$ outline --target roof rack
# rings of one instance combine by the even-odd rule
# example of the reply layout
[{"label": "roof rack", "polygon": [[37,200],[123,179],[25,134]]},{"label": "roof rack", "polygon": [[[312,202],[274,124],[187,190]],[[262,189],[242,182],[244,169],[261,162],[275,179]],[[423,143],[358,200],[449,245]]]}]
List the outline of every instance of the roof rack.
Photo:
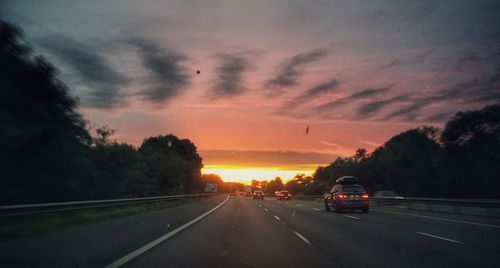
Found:
[{"label": "roof rack", "polygon": [[359,182],[359,181],[356,177],[350,176],[343,176],[339,178],[336,181],[337,184],[346,185],[358,184]]}]

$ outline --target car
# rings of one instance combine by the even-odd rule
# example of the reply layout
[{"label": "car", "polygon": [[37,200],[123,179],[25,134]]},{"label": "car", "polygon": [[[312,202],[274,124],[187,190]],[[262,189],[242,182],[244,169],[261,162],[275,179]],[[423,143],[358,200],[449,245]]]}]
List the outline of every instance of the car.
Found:
[{"label": "car", "polygon": [[373,196],[375,201],[377,205],[397,205],[399,200],[403,200],[404,198],[396,192],[391,190],[380,190],[382,191],[377,191]]},{"label": "car", "polygon": [[260,199],[264,200],[264,193],[261,191],[254,191],[252,199]]},{"label": "car", "polygon": [[277,200],[291,200],[292,196],[288,191],[278,191],[278,193],[276,195]]},{"label": "car", "polygon": [[253,196],[252,192],[246,192],[245,195],[245,197],[249,197]]},{"label": "car", "polygon": [[332,187],[330,191],[324,195],[324,202],[325,210],[328,211],[332,210],[339,214],[343,209],[348,209],[352,211],[356,209],[360,209],[364,213],[369,213],[369,197],[366,191],[362,186],[358,184],[358,178],[351,176],[345,176],[337,179],[336,184]]}]

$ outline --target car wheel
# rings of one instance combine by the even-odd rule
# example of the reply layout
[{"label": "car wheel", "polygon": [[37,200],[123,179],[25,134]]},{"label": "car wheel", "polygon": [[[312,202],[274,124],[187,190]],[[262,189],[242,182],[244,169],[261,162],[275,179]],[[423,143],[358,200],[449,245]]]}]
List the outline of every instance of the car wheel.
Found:
[{"label": "car wheel", "polygon": [[325,211],[330,211],[330,206],[329,208],[328,202],[325,201],[324,203],[324,207]]},{"label": "car wheel", "polygon": [[369,212],[369,208],[367,207],[365,208],[363,208],[362,211],[364,213],[368,213]]},{"label": "car wheel", "polygon": [[336,202],[334,204],[334,209],[335,213],[340,213],[341,212],[341,208],[338,206]]}]

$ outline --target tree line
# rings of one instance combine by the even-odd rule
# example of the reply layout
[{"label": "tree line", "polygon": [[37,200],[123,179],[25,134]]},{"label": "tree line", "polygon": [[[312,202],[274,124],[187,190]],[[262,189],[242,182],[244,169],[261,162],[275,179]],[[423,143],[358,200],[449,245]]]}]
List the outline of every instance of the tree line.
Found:
[{"label": "tree line", "polygon": [[299,174],[284,186],[293,193],[314,194],[322,194],[331,189],[337,178],[347,175],[352,175],[358,177],[362,185],[371,193],[380,190],[394,190],[404,196],[421,197],[466,198],[500,198],[500,105],[491,105],[475,111],[458,112],[447,122],[442,130],[434,127],[424,126],[409,130],[396,135],[369,154],[362,148],[358,149],[355,155],[348,157],[339,157],[328,166],[317,168],[313,176],[307,176]]},{"label": "tree line", "polygon": [[26,42],[20,29],[0,19],[0,204],[12,204],[42,202],[136,197],[199,192],[204,188],[201,178],[202,158],[198,155],[195,145],[187,139],[180,139],[173,135],[168,135],[146,138],[138,148],[124,143],[112,142],[109,137],[115,132],[105,126],[96,129],[93,136],[87,122],[75,110],[78,102],[69,95],[67,86],[56,78],[57,73],[56,68],[42,57],[33,55],[32,50]]}]

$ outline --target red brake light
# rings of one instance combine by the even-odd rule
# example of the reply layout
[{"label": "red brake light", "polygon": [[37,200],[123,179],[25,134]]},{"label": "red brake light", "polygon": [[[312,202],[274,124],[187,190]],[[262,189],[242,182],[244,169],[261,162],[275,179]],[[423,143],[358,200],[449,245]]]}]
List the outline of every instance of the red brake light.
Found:
[{"label": "red brake light", "polygon": [[346,199],[347,197],[347,195],[341,194],[339,194],[339,198],[342,199]]},{"label": "red brake light", "polygon": [[363,194],[362,197],[364,199],[368,199],[369,198],[368,194]]}]

